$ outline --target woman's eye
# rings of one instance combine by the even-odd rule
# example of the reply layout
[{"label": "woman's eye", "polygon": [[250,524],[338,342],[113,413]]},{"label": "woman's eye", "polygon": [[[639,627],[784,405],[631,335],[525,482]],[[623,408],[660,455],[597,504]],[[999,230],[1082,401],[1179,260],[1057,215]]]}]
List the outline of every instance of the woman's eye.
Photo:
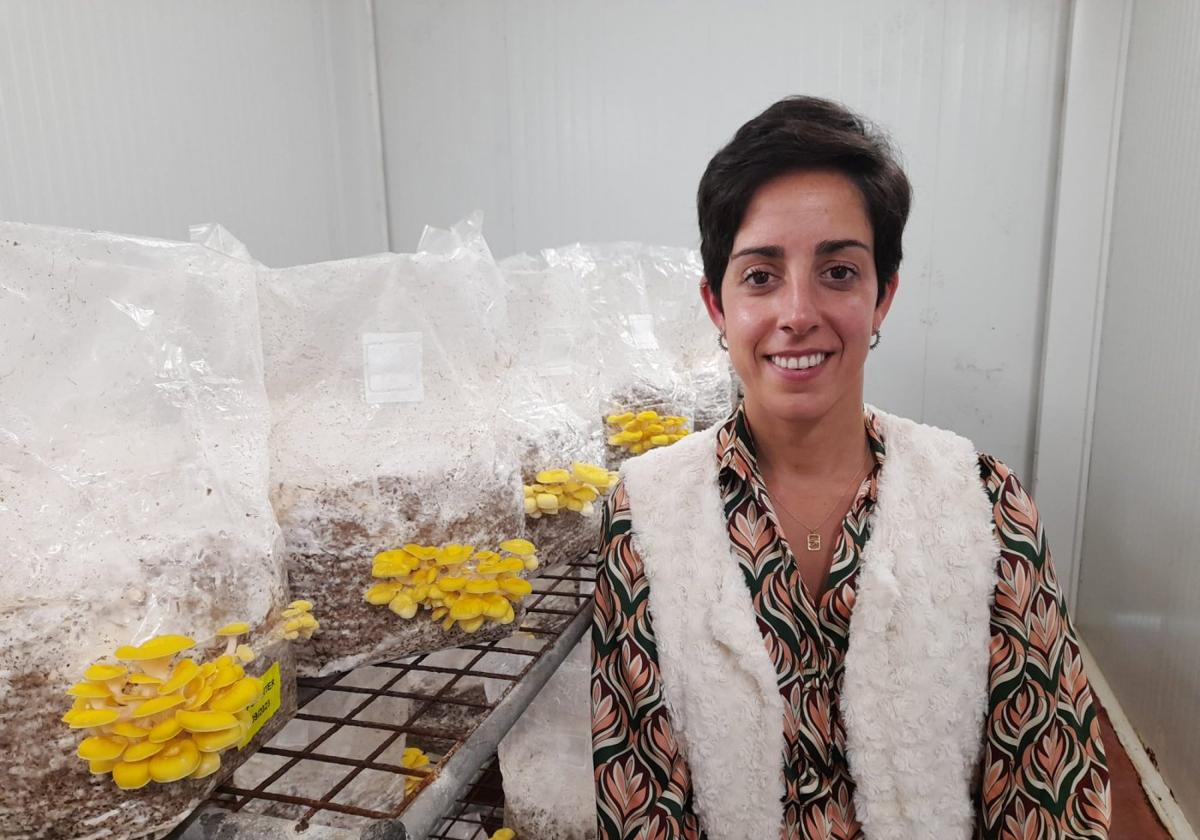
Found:
[{"label": "woman's eye", "polygon": [[857,272],[853,267],[846,265],[836,265],[827,270],[827,275],[835,281],[844,282],[852,280],[857,276]]},{"label": "woman's eye", "polygon": [[754,270],[747,273],[743,279],[745,283],[751,286],[763,286],[770,281],[770,274],[763,270]]}]

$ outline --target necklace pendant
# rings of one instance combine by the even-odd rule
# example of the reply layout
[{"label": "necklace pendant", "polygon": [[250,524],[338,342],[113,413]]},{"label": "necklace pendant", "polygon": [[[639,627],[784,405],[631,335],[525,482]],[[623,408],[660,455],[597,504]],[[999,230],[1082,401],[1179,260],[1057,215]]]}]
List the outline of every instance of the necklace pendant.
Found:
[{"label": "necklace pendant", "polygon": [[806,547],[808,551],[821,551],[821,535],[818,533],[810,533],[807,537],[807,543]]}]

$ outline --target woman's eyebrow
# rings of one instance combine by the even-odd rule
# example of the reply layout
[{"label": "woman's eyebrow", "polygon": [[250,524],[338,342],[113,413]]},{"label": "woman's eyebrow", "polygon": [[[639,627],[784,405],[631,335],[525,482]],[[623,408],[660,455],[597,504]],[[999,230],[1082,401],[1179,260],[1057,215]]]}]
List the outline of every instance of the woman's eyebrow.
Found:
[{"label": "woman's eyebrow", "polygon": [[869,246],[861,241],[853,239],[840,239],[838,240],[824,240],[817,244],[815,250],[815,254],[819,256],[827,255],[839,251],[850,248],[861,248],[869,254],[871,250]]},{"label": "woman's eyebrow", "polygon": [[734,253],[730,256],[730,260],[749,255],[755,255],[767,258],[782,258],[785,252],[783,246],[773,245],[762,245],[760,246],[754,246],[742,249]]}]

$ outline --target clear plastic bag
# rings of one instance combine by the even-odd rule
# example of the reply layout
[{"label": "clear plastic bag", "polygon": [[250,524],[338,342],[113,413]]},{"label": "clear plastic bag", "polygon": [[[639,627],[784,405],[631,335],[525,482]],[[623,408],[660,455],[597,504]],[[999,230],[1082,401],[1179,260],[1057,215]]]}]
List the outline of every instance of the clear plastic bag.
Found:
[{"label": "clear plastic bag", "polygon": [[385,254],[267,272],[260,290],[267,386],[272,408],[272,500],[286,540],[292,593],[320,604],[322,630],[304,650],[303,672],[329,674],[362,664],[509,634],[512,628],[488,622],[473,636],[456,627],[448,632],[424,610],[409,620],[365,601],[376,553],[413,543],[429,546],[457,543],[488,549],[523,534],[520,472],[506,437],[498,432],[499,391],[510,362],[501,339],[505,308],[503,280],[490,255],[453,242],[441,253]]},{"label": "clear plastic bag", "polygon": [[[589,288],[594,320],[600,333],[601,409],[605,416],[654,411],[660,415],[686,417],[690,431],[706,428],[727,416],[734,401],[727,357],[717,344],[717,334],[705,312],[698,290],[703,270],[697,253],[688,249],[650,246],[633,243],[570,246],[557,252]],[[615,466],[629,453],[610,446],[609,459]]]},{"label": "clear plastic bag", "polygon": [[[605,453],[602,423],[596,410],[599,400],[599,342],[588,296],[570,265],[558,260],[554,251],[538,255],[518,255],[500,263],[508,285],[508,335],[513,344],[513,360],[504,405],[525,483],[533,486],[543,471],[569,468],[572,463],[603,464]],[[582,513],[568,509],[542,514],[527,521],[528,534],[544,563],[554,564],[574,560],[594,550],[599,538],[599,519],[589,504]]]},{"label": "clear plastic bag", "polygon": [[60,719],[72,704],[64,693],[93,662],[160,634],[178,634],[211,643],[219,627],[246,621],[260,657],[245,670],[258,675],[278,660],[283,684],[280,710],[259,737],[264,739],[295,710],[294,669],[288,646],[277,637],[267,650],[261,644],[287,601],[281,538],[267,498],[267,408],[258,331],[254,268],[198,245],[5,223],[0,224],[0,474],[0,527],[5,574],[0,577],[0,744],[12,769],[0,804],[0,836],[140,836],[165,831],[185,816],[248,751],[225,755],[220,776],[151,785],[137,792],[119,790],[108,775],[92,775],[74,752],[79,738]]}]

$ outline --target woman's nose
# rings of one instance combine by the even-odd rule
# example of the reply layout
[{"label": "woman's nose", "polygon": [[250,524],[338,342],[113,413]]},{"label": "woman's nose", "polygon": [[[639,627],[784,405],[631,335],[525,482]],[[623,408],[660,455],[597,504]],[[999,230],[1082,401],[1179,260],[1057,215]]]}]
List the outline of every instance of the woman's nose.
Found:
[{"label": "woman's nose", "polygon": [[813,291],[810,284],[803,280],[789,280],[784,287],[779,310],[777,314],[780,328],[800,335],[807,333],[817,322],[818,318]]}]

